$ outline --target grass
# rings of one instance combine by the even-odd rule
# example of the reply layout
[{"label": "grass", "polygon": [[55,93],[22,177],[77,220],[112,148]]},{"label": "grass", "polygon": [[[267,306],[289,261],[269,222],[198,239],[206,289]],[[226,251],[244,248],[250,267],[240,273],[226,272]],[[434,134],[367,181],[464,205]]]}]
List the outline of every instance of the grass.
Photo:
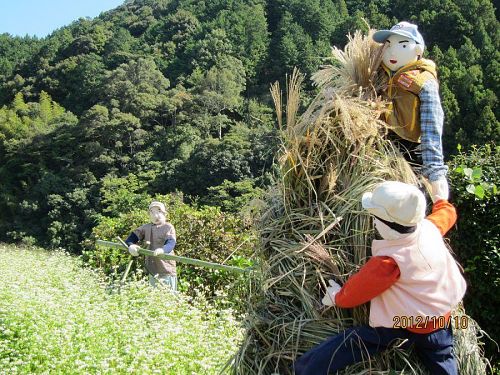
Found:
[{"label": "grass", "polygon": [[165,289],[154,289],[142,282],[133,282],[118,290],[107,285],[104,279],[93,271],[82,268],[79,260],[62,252],[48,252],[41,250],[19,249],[0,245],[0,374],[36,374],[43,373],[66,374],[156,374],[217,374],[237,348],[241,335],[239,324],[233,318],[230,312],[217,312],[209,308],[201,301],[196,307],[184,296]]}]

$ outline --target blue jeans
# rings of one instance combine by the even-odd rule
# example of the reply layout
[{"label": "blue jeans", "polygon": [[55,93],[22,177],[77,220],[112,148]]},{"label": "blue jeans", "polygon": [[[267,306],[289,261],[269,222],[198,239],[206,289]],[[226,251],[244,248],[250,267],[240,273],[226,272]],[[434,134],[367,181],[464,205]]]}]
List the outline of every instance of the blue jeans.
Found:
[{"label": "blue jeans", "polygon": [[440,329],[428,334],[417,334],[401,328],[393,328],[361,326],[349,329],[335,336],[329,338],[297,359],[294,365],[295,375],[323,375],[332,374],[352,364],[365,360],[370,356],[387,349],[398,340],[409,340],[401,346],[406,349],[413,344],[416,353],[432,375],[457,375],[458,373],[456,361],[452,353],[453,343],[453,337],[451,327]]},{"label": "blue jeans", "polygon": [[169,275],[165,276],[155,276],[149,275],[149,282],[151,286],[155,287],[160,283],[166,286],[170,287],[171,290],[176,291],[177,289],[177,278],[178,277]]}]

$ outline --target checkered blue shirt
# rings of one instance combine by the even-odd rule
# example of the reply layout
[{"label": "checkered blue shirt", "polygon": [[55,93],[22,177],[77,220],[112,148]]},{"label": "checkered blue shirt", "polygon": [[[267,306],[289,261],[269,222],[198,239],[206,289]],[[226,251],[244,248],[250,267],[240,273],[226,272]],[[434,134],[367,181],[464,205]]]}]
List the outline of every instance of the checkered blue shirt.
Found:
[{"label": "checkered blue shirt", "polygon": [[444,164],[442,146],[442,136],[444,117],[439,94],[439,89],[437,81],[433,80],[428,80],[424,85],[419,95],[420,103],[421,141],[422,159],[423,159],[422,174],[431,181],[435,181],[447,175],[448,167]]}]

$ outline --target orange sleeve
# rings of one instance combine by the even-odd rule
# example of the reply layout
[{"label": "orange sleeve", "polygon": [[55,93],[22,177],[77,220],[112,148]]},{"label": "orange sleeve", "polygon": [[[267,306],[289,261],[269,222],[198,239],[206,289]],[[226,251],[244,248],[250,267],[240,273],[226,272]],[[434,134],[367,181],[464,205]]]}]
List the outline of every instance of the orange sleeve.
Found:
[{"label": "orange sleeve", "polygon": [[357,306],[367,302],[383,292],[395,283],[400,278],[400,270],[395,260],[387,256],[383,256],[379,257],[375,256],[370,259],[357,273],[350,277],[335,297],[335,304],[340,307],[349,308]]},{"label": "orange sleeve", "polygon": [[434,203],[431,214],[426,218],[430,221],[438,228],[443,237],[453,226],[456,222],[457,218],[456,210],[454,206],[446,200],[439,200]]}]

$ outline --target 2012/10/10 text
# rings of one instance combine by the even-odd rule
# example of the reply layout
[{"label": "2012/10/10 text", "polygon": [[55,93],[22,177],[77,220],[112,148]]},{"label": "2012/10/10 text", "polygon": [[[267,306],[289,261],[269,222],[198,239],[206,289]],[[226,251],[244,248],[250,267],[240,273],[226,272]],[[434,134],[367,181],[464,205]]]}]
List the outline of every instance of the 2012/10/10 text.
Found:
[{"label": "2012/10/10 text", "polygon": [[453,316],[449,317],[441,316],[438,317],[434,316],[393,316],[393,328],[404,328],[402,329],[411,328],[418,329],[430,327],[437,329],[447,328],[451,326],[456,329],[468,329],[468,316]]}]

